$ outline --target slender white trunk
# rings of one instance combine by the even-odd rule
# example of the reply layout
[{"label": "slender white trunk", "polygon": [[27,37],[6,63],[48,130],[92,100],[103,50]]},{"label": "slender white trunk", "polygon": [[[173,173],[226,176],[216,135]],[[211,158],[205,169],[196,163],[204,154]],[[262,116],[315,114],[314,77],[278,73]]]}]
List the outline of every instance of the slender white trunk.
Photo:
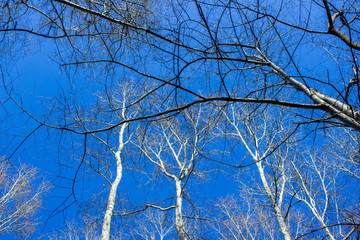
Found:
[{"label": "slender white trunk", "polygon": [[263,167],[261,161],[256,161],[256,163],[260,176],[263,186],[268,197],[270,201],[272,208],[274,212],[281,231],[283,235],[285,240],[291,240],[291,235],[284,218],[282,212],[281,207],[276,204],[276,201],[267,182]]},{"label": "slender white trunk", "polygon": [[176,227],[178,235],[180,240],[185,240],[187,239],[186,235],[187,236],[184,225],[183,221],[182,210],[182,192],[181,181],[179,180],[175,180],[176,184],[176,204],[175,209],[176,223]]},{"label": "slender white trunk", "polygon": [[110,225],[116,198],[116,193],[117,189],[122,177],[122,165],[120,156],[119,155],[118,157],[116,153],[117,170],[117,171],[116,177],[112,184],[109,195],[107,207],[104,217],[104,221],[103,222],[101,239],[104,240],[109,240],[110,234]]},{"label": "slender white trunk", "polygon": [[115,152],[116,166],[116,176],[111,186],[109,195],[108,199],[107,208],[104,217],[102,229],[101,240],[109,240],[110,236],[110,229],[111,219],[113,215],[113,212],[116,199],[116,192],[122,177],[123,167],[122,168],[121,152],[125,144],[124,145],[123,137],[124,131],[127,126],[127,124],[123,124],[121,127],[119,134],[119,146],[117,152]]}]

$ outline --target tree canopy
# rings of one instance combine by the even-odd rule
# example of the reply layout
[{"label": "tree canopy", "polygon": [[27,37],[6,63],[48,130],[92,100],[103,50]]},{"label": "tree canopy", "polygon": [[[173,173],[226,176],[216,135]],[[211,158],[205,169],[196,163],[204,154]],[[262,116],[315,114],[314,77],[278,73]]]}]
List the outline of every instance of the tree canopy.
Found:
[{"label": "tree canopy", "polygon": [[75,216],[64,214],[75,208],[83,218],[75,219],[84,226],[73,230],[73,225],[65,223],[66,233],[91,239],[101,235],[101,239],[121,238],[165,239],[169,238],[190,239],[305,239],[309,237],[336,239],[347,239],[359,236],[359,179],[360,83],[359,79],[360,27],[360,14],[358,1],[299,0],[211,1],[87,0],[64,0],[28,1],[6,0],[1,2],[0,15],[2,88],[1,93],[3,151],[8,158],[32,156],[32,163],[56,176],[52,181],[59,187],[55,192],[61,199],[48,214],[47,222],[56,221],[62,212],[64,223],[74,220]]}]

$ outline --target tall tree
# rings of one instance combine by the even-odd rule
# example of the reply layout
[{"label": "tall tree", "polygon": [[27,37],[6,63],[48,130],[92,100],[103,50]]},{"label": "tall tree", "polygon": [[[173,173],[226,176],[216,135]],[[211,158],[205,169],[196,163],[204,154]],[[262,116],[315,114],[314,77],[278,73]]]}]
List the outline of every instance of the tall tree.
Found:
[{"label": "tall tree", "polygon": [[200,154],[207,143],[209,132],[214,120],[208,113],[208,109],[204,106],[199,107],[191,110],[193,111],[185,110],[178,118],[174,118],[159,120],[147,127],[148,134],[139,136],[139,142],[137,145],[141,150],[149,161],[154,164],[165,176],[171,180],[175,190],[175,205],[170,207],[175,209],[175,224],[179,239],[183,240],[191,238],[188,231],[192,226],[186,226],[184,216],[183,203],[185,187],[192,176],[199,169],[194,166],[198,164]]},{"label": "tall tree", "polygon": [[[316,154],[302,149],[298,142],[299,137],[294,134],[296,129],[291,127],[283,109],[258,106],[254,107],[241,104],[234,104],[221,109],[228,123],[228,127],[221,126],[218,131],[225,136],[239,141],[243,148],[248,154],[242,159],[237,160],[238,164],[233,165],[244,169],[241,175],[241,188],[246,189],[241,191],[241,201],[245,204],[251,199],[255,199],[253,205],[250,209],[252,214],[268,214],[277,220],[279,230],[285,239],[293,239],[309,235],[309,223],[317,227],[313,230],[317,236],[325,236],[330,239],[347,238],[353,234],[357,226],[353,227],[353,223],[339,214],[347,202],[352,202],[352,197],[348,198],[343,197],[341,193],[353,188],[344,187],[344,175],[339,167],[333,167],[329,162],[336,162],[334,154]],[[232,231],[238,229],[235,234],[244,239],[248,236],[256,235],[254,226],[261,223],[252,220],[226,223]],[[219,204],[221,215],[225,215],[228,222],[239,217],[239,213],[228,212],[237,207],[238,200],[232,200],[229,196],[229,205],[224,200]],[[257,205],[269,205],[271,211],[261,213],[262,209]],[[242,207],[238,207],[238,212],[243,211]],[[315,149],[321,149],[319,144]],[[254,175],[252,169],[257,169]],[[250,214],[245,216],[250,218]],[[267,224],[272,223],[267,220]],[[238,224],[237,228],[233,224]]]},{"label": "tall tree", "polygon": [[[133,122],[130,128],[128,120],[141,114],[142,108],[138,101],[142,96],[144,89],[133,89],[131,81],[124,82],[122,86],[116,86],[104,93],[98,92],[96,95],[99,100],[92,108],[91,113],[80,113],[71,117],[77,124],[79,129],[86,131],[90,128],[97,127],[109,126],[109,122],[121,120],[125,123],[109,131],[105,134],[101,133],[93,132],[89,135],[96,141],[93,143],[94,149],[89,146],[85,150],[89,152],[89,160],[86,162],[89,168],[102,178],[110,187],[103,218],[101,239],[110,239],[111,230],[111,222],[115,209],[115,205],[117,201],[117,192],[123,175],[124,167],[124,161],[123,159],[127,152],[125,148],[130,142],[132,137],[138,128]],[[91,158],[99,148],[99,144],[106,148],[104,155],[99,157]],[[108,154],[114,159],[114,163],[109,159]],[[83,159],[87,156],[82,156]]]},{"label": "tall tree", "polygon": [[230,105],[227,111],[223,111],[225,118],[230,124],[229,128],[224,134],[236,137],[244,146],[249,155],[257,169],[262,190],[267,197],[275,217],[278,223],[280,231],[283,235],[284,239],[292,239],[290,230],[285,217],[285,213],[283,207],[283,203],[285,192],[285,187],[289,177],[284,174],[286,170],[284,164],[284,160],[288,156],[280,156],[281,159],[275,163],[274,171],[280,172],[280,176],[270,180],[267,175],[265,168],[273,163],[267,164],[267,161],[277,161],[271,160],[271,156],[276,154],[276,150],[291,136],[291,128],[283,126],[285,120],[281,111],[274,113],[280,118],[270,118],[274,115],[262,107],[245,109],[237,105]]}]

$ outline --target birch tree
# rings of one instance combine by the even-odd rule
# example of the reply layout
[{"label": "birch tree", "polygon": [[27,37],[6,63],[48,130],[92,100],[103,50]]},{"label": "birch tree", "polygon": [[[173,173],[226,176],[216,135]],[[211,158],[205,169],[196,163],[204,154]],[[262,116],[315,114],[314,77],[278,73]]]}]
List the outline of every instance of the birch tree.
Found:
[{"label": "birch tree", "polygon": [[[114,207],[115,207],[117,191],[122,178],[123,172],[123,162],[122,157],[124,148],[129,142],[133,133],[127,136],[125,132],[128,127],[128,123],[122,124],[117,132],[118,136],[118,143],[117,148],[113,148],[106,142],[94,134],[93,136],[98,139],[108,147],[110,152],[114,155],[115,160],[116,164],[116,170],[115,177],[111,183],[111,185],[106,209],[102,226],[102,230],[101,239],[106,240],[110,239],[110,230],[111,220],[114,213]],[[121,95],[110,98],[111,102],[111,109],[118,109],[119,113],[117,115],[122,121],[127,120],[131,116],[136,116],[137,112],[136,111],[132,113],[129,113],[128,103],[130,104],[131,95],[131,91],[126,87],[120,90],[121,91]]]},{"label": "birch tree", "polygon": [[[274,215],[279,226],[280,231],[285,239],[291,240],[291,232],[285,218],[285,213],[283,207],[283,202],[285,191],[285,186],[289,178],[282,172],[286,171],[283,159],[276,167],[281,174],[279,178],[275,179],[277,181],[272,181],[269,179],[265,170],[267,158],[274,153],[274,152],[283,142],[287,138],[291,132],[282,126],[284,124],[281,111],[277,114],[281,116],[275,121],[270,119],[270,113],[261,108],[250,109],[247,111],[236,105],[231,105],[228,107],[229,111],[223,111],[225,118],[230,125],[228,132],[224,133],[224,134],[232,136],[238,139],[244,147],[248,154],[251,158],[254,165],[256,166],[261,185],[262,190],[267,197]],[[255,116],[257,112],[260,116]]]},{"label": "birch tree", "polygon": [[158,239],[163,240],[167,239],[173,235],[176,228],[174,226],[171,216],[168,212],[157,209],[147,209],[141,217],[136,218],[136,223],[137,227],[132,230],[131,234],[131,238],[136,239],[153,240]]},{"label": "birch tree", "polygon": [[111,135],[105,135],[94,133],[90,135],[108,150],[114,161],[113,168],[107,169],[106,164],[113,165],[106,162],[106,159],[100,159],[100,162],[94,163],[92,162],[91,157],[87,162],[89,166],[96,174],[101,176],[110,187],[103,219],[102,224],[101,239],[110,239],[111,231],[111,221],[114,214],[119,185],[122,179],[124,168],[123,158],[126,154],[124,149],[131,139],[138,127],[129,128],[128,119],[135,117],[140,114],[141,108],[139,105],[133,103],[137,101],[137,98],[141,98],[141,93],[136,94],[133,88],[132,90],[129,83],[119,86],[103,95],[98,93],[100,101],[98,106],[94,107],[94,114],[99,118],[97,119],[90,115],[89,117],[75,119],[79,126],[85,129],[90,125],[109,125],[107,124],[115,119],[126,122],[109,133]]},{"label": "birch tree", "polygon": [[261,202],[249,190],[249,193],[245,187],[235,194],[226,197],[221,199],[216,203],[214,215],[214,221],[209,223],[215,230],[220,239],[275,239],[281,238],[281,233],[279,233],[276,221],[271,215],[272,213],[265,207],[265,203]]},{"label": "birch tree", "polygon": [[2,157],[0,160],[0,194],[1,192],[0,201],[0,235],[11,234],[20,237],[29,237],[36,229],[40,223],[37,215],[42,205],[42,201],[45,194],[49,191],[50,187],[48,183],[44,182],[36,182],[40,180],[36,169],[24,165],[17,167],[13,165]]},{"label": "birch tree", "polygon": [[[340,215],[340,206],[346,205],[346,201],[354,206],[353,199],[341,196],[342,191],[347,191],[343,186],[343,175],[338,167],[332,167],[328,162],[333,162],[336,155],[324,154],[320,157],[307,151],[300,154],[302,146],[297,143],[297,137],[293,136],[294,130],[288,124],[283,110],[279,110],[275,113],[261,107],[254,108],[247,106],[232,105],[222,112],[229,124],[227,128],[221,127],[221,131],[227,130],[222,133],[230,138],[236,138],[243,146],[244,150],[248,152],[244,160],[238,160],[238,167],[247,166],[249,170],[244,170],[240,177],[242,192],[242,202],[250,201],[245,197],[247,193],[249,199],[256,198],[263,204],[254,204],[248,208],[255,214],[261,214],[258,205],[266,204],[266,200],[258,196],[265,195],[270,206],[271,211],[279,226],[279,230],[282,234],[284,239],[301,238],[315,232],[316,236],[323,235],[330,239],[347,238],[354,234],[354,228],[351,223]],[[232,230],[237,234],[237,238],[244,239],[249,237],[256,238],[256,230],[250,225],[251,232],[249,230],[249,221],[238,221],[230,224]],[[222,215],[227,215],[227,222],[242,214],[243,208],[238,208],[239,213],[228,212],[228,209],[237,209],[224,201],[219,205]],[[250,171],[252,165],[256,166],[257,175],[245,175]],[[242,176],[252,179],[241,180]],[[246,160],[249,156],[253,161]],[[250,220],[250,214],[245,215]],[[275,237],[269,234],[267,238]]]},{"label": "birch tree", "polygon": [[149,161],[153,164],[171,181],[174,186],[175,192],[175,205],[170,207],[175,209],[175,225],[179,239],[183,240],[191,238],[188,231],[192,227],[186,225],[184,217],[184,193],[189,180],[198,170],[196,167],[200,157],[199,155],[207,142],[208,136],[208,132],[211,127],[212,121],[211,117],[207,120],[203,119],[205,114],[209,118],[206,106],[201,106],[196,110],[188,111],[184,111],[183,114],[175,118],[160,120],[150,125],[147,129],[148,133],[144,138],[140,136],[138,146]]}]

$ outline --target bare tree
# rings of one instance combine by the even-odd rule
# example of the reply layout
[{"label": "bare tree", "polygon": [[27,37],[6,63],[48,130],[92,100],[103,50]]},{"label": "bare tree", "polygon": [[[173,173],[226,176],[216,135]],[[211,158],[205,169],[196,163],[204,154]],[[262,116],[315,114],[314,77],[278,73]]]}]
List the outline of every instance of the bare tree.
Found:
[{"label": "bare tree", "polygon": [[[215,1],[204,3],[199,1],[164,3],[155,4],[150,1],[84,1],[51,0],[42,5],[29,1],[19,3],[15,1],[6,1],[2,9],[4,17],[1,30],[6,38],[8,33],[21,34],[31,34],[41,38],[53,39],[59,46],[59,55],[64,66],[80,69],[84,66],[120,68],[140,77],[145,77],[149,80],[158,82],[173,89],[173,97],[192,96],[180,108],[189,107],[200,102],[216,101],[251,102],[287,106],[299,110],[309,123],[325,122],[331,125],[344,125],[359,131],[357,86],[358,78],[358,17],[356,1],[317,2],[309,0],[305,3],[294,1],[272,5],[270,0],[259,3],[230,1],[228,3]],[[312,45],[306,42],[317,38],[319,55],[327,55],[333,58],[324,67],[330,69],[334,64],[340,71],[326,75],[317,69],[306,71],[300,60],[295,57],[297,53],[308,50]],[[40,26],[28,25],[25,19],[29,15],[36,15],[43,21]],[[202,89],[194,83],[194,76],[204,84],[213,83],[206,89]],[[246,86],[247,91],[239,96],[236,85]],[[157,72],[150,66],[161,65],[167,71]],[[293,97],[284,98],[284,93],[289,90]],[[148,57],[150,52],[163,60]],[[322,14],[321,25],[318,20],[318,14]],[[331,39],[335,44],[329,45],[327,39]],[[18,14],[18,10],[26,12],[26,14]],[[336,61],[337,55],[343,62]],[[70,52],[60,50],[70,48]],[[168,18],[162,15],[166,11]],[[323,65],[321,59],[317,64]],[[314,110],[317,114],[311,116]]]},{"label": "bare tree", "polygon": [[[310,155],[309,159],[303,158],[301,160],[302,164],[300,166],[299,162],[292,162],[292,166],[295,172],[295,177],[296,181],[295,186],[298,185],[299,187],[292,190],[291,193],[295,198],[303,202],[308,206],[311,211],[313,215],[318,221],[320,225],[326,233],[329,239],[335,239],[334,233],[329,229],[326,217],[327,217],[330,204],[331,204],[333,199],[329,198],[336,198],[336,193],[333,192],[334,182],[336,179],[332,178],[331,174],[328,168],[319,161],[317,161],[316,156],[312,156]],[[300,168],[306,168],[305,172],[304,169],[300,170]],[[311,170],[307,167],[311,167],[312,171],[308,171]]]},{"label": "bare tree", "polygon": [[149,209],[142,213],[142,217],[137,217],[135,220],[137,226],[131,232],[131,238],[136,239],[153,240],[158,239],[162,240],[167,239],[173,235],[175,231],[173,220],[170,214],[166,211],[165,212],[158,209]]},{"label": "bare tree", "polygon": [[[188,230],[192,226],[186,226],[183,211],[184,206],[183,201],[185,188],[191,176],[199,170],[195,167],[200,156],[199,155],[207,142],[208,133],[213,121],[205,106],[201,106],[197,109],[187,110],[176,118],[170,118],[158,121],[147,127],[147,133],[145,137],[139,135],[139,142],[137,145],[142,151],[148,160],[156,166],[167,178],[171,180],[174,185],[176,191],[175,196],[176,201],[174,206],[170,207],[175,209],[175,224],[179,239],[189,239],[189,234]],[[203,119],[205,115],[208,119]]]},{"label": "bare tree", "polygon": [[[354,201],[340,194],[347,191],[343,186],[343,176],[339,167],[334,167],[328,163],[337,162],[331,158],[337,155],[326,154],[316,155],[306,151],[302,152],[293,133],[296,128],[292,129],[288,124],[283,110],[276,110],[272,112],[269,108],[265,109],[261,107],[254,108],[242,105],[231,105],[221,110],[229,124],[227,128],[221,127],[220,132],[230,138],[238,138],[244,149],[249,153],[244,159],[239,161],[238,167],[249,167],[243,172],[251,172],[251,165],[256,166],[258,176],[250,174],[242,182],[241,188],[245,189],[249,199],[259,198],[260,202],[266,203],[265,199],[258,197],[263,195],[267,197],[272,212],[279,226],[279,230],[285,239],[299,238],[315,232],[316,236],[323,234],[330,239],[347,238],[354,233],[353,224],[340,215],[341,206]],[[238,238],[246,238],[250,232],[256,235],[255,229],[248,231],[249,224],[247,221],[241,222],[237,221],[238,227],[234,227],[235,221],[230,224],[232,230],[237,229]],[[225,212],[229,209],[233,209],[233,202],[228,205],[223,201],[219,206],[223,213],[228,216],[227,222],[239,215]],[[255,200],[253,206],[249,207],[256,214],[260,214]],[[248,201],[242,194],[244,204]],[[248,156],[252,159],[252,163],[247,160]],[[315,226],[319,228],[311,229],[310,225]],[[240,207],[238,211],[244,211]],[[250,213],[244,216],[250,217]],[[268,235],[268,239],[274,235]],[[351,203],[352,207],[357,204]],[[249,181],[250,175],[252,184]]]},{"label": "bare tree", "polygon": [[[89,134],[95,139],[94,145],[95,149],[91,151],[91,147],[88,147],[89,157],[86,161],[88,167],[104,180],[110,186],[109,193],[106,203],[106,208],[103,219],[101,239],[105,240],[110,239],[111,220],[114,215],[115,207],[117,200],[117,192],[123,175],[124,167],[123,159],[126,154],[125,146],[130,143],[131,139],[138,127],[136,126],[130,128],[127,120],[135,117],[140,114],[141,107],[137,102],[141,97],[140,89],[136,89],[139,93],[137,94],[135,90],[131,88],[131,80],[122,86],[116,86],[104,94],[98,93],[96,94],[99,100],[97,104],[92,107],[93,114],[85,115],[81,113],[71,117],[78,125],[78,127],[86,130],[90,127],[99,126],[107,126],[109,122],[116,120],[124,121],[125,123],[118,127],[109,131],[107,135],[99,133],[93,133]],[[105,155],[94,158],[92,158],[98,148],[95,147],[100,144],[106,148]],[[109,154],[115,160],[113,165],[109,159]]]},{"label": "bare tree", "polygon": [[[170,209],[175,208],[176,229],[181,240],[188,237],[183,211],[184,192],[189,179],[197,170],[194,166],[203,146],[205,127],[197,125],[201,121],[194,117],[204,103],[220,106],[224,123],[218,126],[218,131],[241,143],[242,149],[249,157],[228,166],[255,169],[258,177],[253,177],[256,192],[265,197],[285,239],[291,239],[313,231],[333,239],[339,236],[346,238],[353,231],[330,228],[331,216],[341,217],[331,212],[340,210],[339,197],[344,190],[335,185],[339,168],[349,177],[359,178],[358,163],[358,137],[352,140],[352,153],[339,152],[328,159],[302,155],[297,159],[289,157],[289,152],[295,152],[289,141],[291,134],[301,130],[305,140],[297,143],[316,147],[324,139],[317,134],[321,128],[327,136],[328,129],[338,127],[344,132],[360,132],[359,33],[360,20],[357,1],[300,0],[278,1],[197,1],[98,0],[70,0],[24,1],[9,0],[1,2],[0,23],[0,48],[7,51],[1,68],[4,96],[1,103],[7,111],[13,105],[40,127],[71,134],[75,138],[84,137],[84,162],[111,185],[103,225],[103,239],[109,239],[110,223],[116,204],[116,191],[122,176],[124,147],[139,122],[144,126],[143,134],[137,134],[136,144],[154,166],[174,184],[176,202]],[[18,89],[16,79],[21,75],[14,71],[13,63],[32,48],[36,51],[44,47],[51,50],[45,54],[55,60],[70,80],[51,104],[44,102],[43,112],[33,111],[30,105],[36,101],[23,101],[23,94],[28,89]],[[125,84],[130,79],[134,79],[130,88],[137,89],[147,85],[154,86],[136,98],[126,103],[109,94],[114,87]],[[88,138],[103,144],[116,160],[114,166],[94,150],[92,160],[88,151]],[[322,230],[307,226],[300,230],[290,217],[304,213],[312,217],[310,222]],[[89,101],[100,102],[102,97],[109,104],[107,109],[93,109]],[[349,138],[331,140],[345,149]],[[133,106],[141,106],[142,114],[131,114]],[[340,164],[329,167],[323,162],[328,160],[334,163],[339,160]],[[100,97],[93,93],[103,87],[105,94]],[[210,161],[225,165],[223,161],[205,156]],[[143,202],[148,208],[168,209]],[[149,171],[154,179],[158,172]],[[182,129],[193,129],[190,135]],[[116,165],[116,174],[109,173]],[[266,236],[274,237],[269,231]],[[12,129],[5,134],[13,134]]]},{"label": "bare tree", "polygon": [[0,187],[1,191],[0,206],[0,234],[7,233],[27,237],[31,235],[36,229],[36,228],[40,223],[37,214],[42,205],[42,200],[44,196],[49,189],[49,184],[45,182],[41,182],[42,180],[36,175],[38,174],[36,169],[23,165],[19,167],[13,166],[10,162],[5,160],[5,158],[0,158]]},{"label": "bare tree", "polygon": [[87,215],[85,219],[79,218],[72,222],[67,222],[65,223],[65,227],[62,229],[58,229],[54,232],[50,234],[48,234],[47,238],[53,240],[71,240],[86,239],[84,240],[100,239],[100,235],[98,234],[96,221],[94,219],[90,219]]},{"label": "bare tree", "polygon": [[358,180],[360,180],[360,169],[359,164],[360,166],[359,151],[359,143],[358,134],[348,129],[345,129],[341,131],[335,130],[329,133],[329,147],[330,153],[337,160],[327,163],[334,168],[339,168],[347,174],[345,175],[349,175]]},{"label": "bare tree", "polygon": [[287,156],[282,156],[280,161],[276,162],[276,171],[280,172],[280,176],[270,180],[267,175],[265,168],[272,165],[267,164],[268,161],[275,161],[267,159],[282,145],[291,134],[290,128],[283,128],[285,119],[281,110],[275,114],[279,116],[276,120],[271,118],[272,114],[261,107],[252,109],[241,108],[239,105],[230,105],[227,109],[223,111],[224,116],[230,125],[229,129],[220,129],[220,131],[227,131],[222,133],[237,138],[245,148],[257,169],[259,176],[262,190],[269,200],[271,207],[279,226],[280,231],[285,239],[291,240],[291,233],[285,217],[285,213],[283,207],[283,203],[285,192],[285,187],[289,177],[283,173],[287,170],[284,165],[284,160]]},{"label": "bare tree", "polygon": [[[110,239],[110,227],[111,219],[114,213],[114,209],[116,197],[116,193],[122,177],[123,173],[123,165],[122,158],[123,150],[126,144],[130,142],[131,137],[133,133],[126,137],[125,136],[125,131],[128,127],[128,123],[123,123],[118,131],[118,144],[117,148],[113,149],[108,143],[98,137],[94,134],[92,135],[106,145],[114,156],[116,161],[116,172],[114,180],[112,181],[106,210],[104,216],[101,239],[107,240]],[[129,109],[127,105],[132,103],[130,102],[131,96],[131,91],[129,87],[123,87],[121,90],[120,99],[112,99],[111,106],[112,109],[119,109],[118,117],[123,121],[128,119],[128,118],[136,116],[139,110],[133,110],[133,113],[128,113]],[[116,103],[119,102],[119,104]]]},{"label": "bare tree", "polygon": [[236,194],[241,196],[230,195],[220,200],[216,205],[216,211],[214,211],[214,220],[209,223],[215,230],[221,239],[279,239],[281,236],[277,230],[276,223],[271,216],[271,212],[265,207],[263,203],[259,203],[257,198],[252,194],[244,189],[241,192]]}]

